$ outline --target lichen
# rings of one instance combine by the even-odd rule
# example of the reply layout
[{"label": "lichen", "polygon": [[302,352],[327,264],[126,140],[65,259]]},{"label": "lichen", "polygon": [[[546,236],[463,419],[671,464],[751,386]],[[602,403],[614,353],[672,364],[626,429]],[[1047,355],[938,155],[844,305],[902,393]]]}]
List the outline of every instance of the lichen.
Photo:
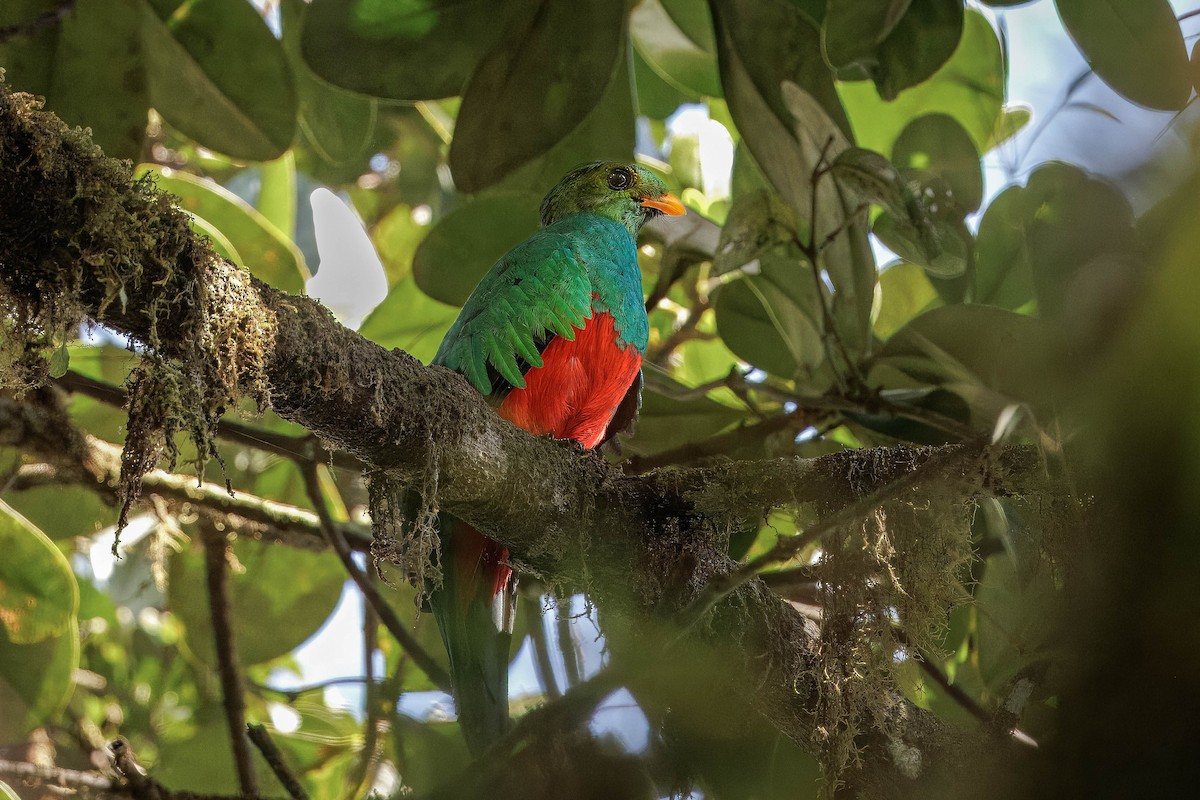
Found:
[{"label": "lichen", "polygon": [[207,240],[192,233],[188,216],[146,176],[134,181],[130,163],[106,158],[84,130],[69,127],[43,110],[40,99],[13,93],[0,82],[0,181],[8,185],[0,200],[0,322],[5,337],[0,349],[0,384],[21,389],[41,384],[48,374],[44,358],[50,350],[74,339],[84,318],[144,332],[130,343],[143,357],[129,378],[129,425],[122,461],[120,530],[140,492],[140,478],[166,454],[172,467],[178,454],[175,434],[185,433],[196,447],[198,471],[213,453],[216,424],[229,404],[248,394],[262,407],[268,402],[264,372],[273,348],[274,317],[262,306],[247,274],[213,254]]}]

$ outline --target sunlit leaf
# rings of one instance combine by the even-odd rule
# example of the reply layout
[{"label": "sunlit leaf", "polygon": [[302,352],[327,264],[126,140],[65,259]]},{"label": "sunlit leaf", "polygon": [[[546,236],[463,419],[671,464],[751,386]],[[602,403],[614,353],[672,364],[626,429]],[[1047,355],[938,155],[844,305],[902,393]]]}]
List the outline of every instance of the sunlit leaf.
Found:
[{"label": "sunlit leaf", "polygon": [[950,59],[928,80],[902,92],[891,102],[884,101],[872,85],[865,82],[841,83],[838,90],[860,146],[883,153],[890,153],[897,137],[911,121],[926,114],[943,113],[953,117],[966,129],[978,149],[983,152],[996,127],[1003,103],[1005,82],[1003,60],[999,40],[989,21],[978,11],[967,9],[962,38]]},{"label": "sunlit leaf", "polygon": [[1168,0],[1056,0],[1056,6],[1065,28],[1097,75],[1115,90],[1130,100],[1153,109],[1181,110],[1188,100],[1192,90],[1188,54],[1178,22]]},{"label": "sunlit leaf", "polygon": [[256,209],[215,182],[184,173],[152,165],[141,165],[139,174],[153,173],[157,186],[179,198],[181,208],[201,217],[227,237],[252,274],[278,288],[295,293],[302,293],[308,272],[302,255],[293,243]]},{"label": "sunlit leaf", "polygon": [[920,266],[910,263],[897,263],[882,271],[880,277],[881,304],[874,325],[875,334],[885,340],[913,318],[940,303],[936,289],[930,283],[924,271]]},{"label": "sunlit leaf", "polygon": [[65,557],[44,533],[5,503],[0,500],[0,551],[6,555],[0,561],[0,623],[4,628],[10,641],[17,644],[32,644],[62,634],[74,618],[78,608],[78,591],[74,576]]},{"label": "sunlit leaf", "polygon": [[296,127],[296,99],[290,70],[282,47],[252,5],[241,0],[148,0],[143,19],[143,44],[146,60],[146,72],[151,103],[168,122],[203,146],[237,159],[273,160],[291,145]]}]

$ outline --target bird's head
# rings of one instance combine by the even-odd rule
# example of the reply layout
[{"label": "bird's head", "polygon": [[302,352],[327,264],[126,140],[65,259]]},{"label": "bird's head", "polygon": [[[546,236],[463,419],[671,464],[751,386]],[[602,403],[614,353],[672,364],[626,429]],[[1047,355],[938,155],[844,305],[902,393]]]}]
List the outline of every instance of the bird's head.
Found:
[{"label": "bird's head", "polygon": [[634,238],[646,220],[662,214],[681,215],[685,213],[685,208],[678,198],[668,192],[660,178],[641,166],[611,161],[599,161],[582,165],[569,173],[547,194],[541,206],[541,221],[543,225],[549,225],[570,214],[584,212],[606,217],[623,224]]}]

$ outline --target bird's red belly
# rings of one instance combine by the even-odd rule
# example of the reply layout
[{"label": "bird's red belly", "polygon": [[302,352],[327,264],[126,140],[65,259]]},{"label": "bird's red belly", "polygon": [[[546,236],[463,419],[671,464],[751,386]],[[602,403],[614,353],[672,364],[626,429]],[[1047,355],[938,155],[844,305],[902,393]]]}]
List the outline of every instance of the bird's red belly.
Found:
[{"label": "bird's red belly", "polygon": [[533,434],[550,434],[557,438],[575,440],[588,449],[594,448],[603,440],[608,426],[641,366],[641,354],[632,346],[620,348],[613,318],[608,312],[596,312],[572,342],[557,336],[542,352],[543,366],[525,372],[525,388],[511,390],[498,409],[501,416]]}]

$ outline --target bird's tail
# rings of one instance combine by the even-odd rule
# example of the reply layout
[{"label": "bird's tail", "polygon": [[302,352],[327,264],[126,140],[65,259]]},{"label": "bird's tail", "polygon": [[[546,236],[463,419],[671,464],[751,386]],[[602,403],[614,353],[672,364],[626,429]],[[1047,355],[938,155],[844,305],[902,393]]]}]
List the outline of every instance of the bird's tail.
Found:
[{"label": "bird's tail", "polygon": [[515,602],[510,569],[505,563],[507,552],[501,545],[484,537],[462,521],[443,515],[441,522],[443,586],[430,597],[430,603],[448,653],[451,679],[458,718],[469,749],[478,755],[508,730],[508,670]]}]

